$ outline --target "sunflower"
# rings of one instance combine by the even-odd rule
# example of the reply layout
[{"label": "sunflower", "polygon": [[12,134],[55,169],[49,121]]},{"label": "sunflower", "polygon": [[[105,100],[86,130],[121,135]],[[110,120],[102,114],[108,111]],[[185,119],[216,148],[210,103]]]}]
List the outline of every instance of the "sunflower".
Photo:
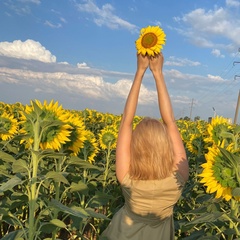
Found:
[{"label": "sunflower", "polygon": [[138,55],[139,54],[145,55],[148,54],[149,56],[153,56],[156,54],[160,53],[161,49],[162,49],[162,45],[164,45],[166,40],[166,36],[163,30],[158,26],[149,26],[145,28],[142,28],[140,32],[140,36],[136,41],[135,43]]},{"label": "sunflower", "polygon": [[84,119],[84,123],[86,127],[86,129],[90,130],[95,134],[96,134],[102,129],[105,124],[104,123],[104,114],[100,113],[95,110],[92,110],[86,109],[79,113],[82,118]]},{"label": "sunflower", "polygon": [[143,120],[143,117],[138,116],[134,116],[133,123],[133,129],[135,129],[138,124]]},{"label": "sunflower", "polygon": [[73,153],[73,155],[77,155],[81,148],[83,148],[84,144],[84,142],[86,139],[87,132],[85,128],[84,124],[80,117],[70,112],[69,113],[69,117],[67,122],[71,128],[70,136],[67,137],[71,140],[69,141],[68,141],[64,144],[63,145],[63,149],[71,150]]},{"label": "sunflower", "polygon": [[94,159],[97,154],[99,150],[97,141],[96,140],[95,136],[90,130],[86,130],[86,140],[84,141],[83,146],[80,150],[78,154],[78,157],[83,158],[81,159],[87,160],[91,163],[95,161]]},{"label": "sunflower", "polygon": [[203,153],[203,152],[205,148],[205,146],[204,142],[203,135],[199,134],[191,134],[189,141],[186,144],[187,149],[192,153],[198,155],[202,153]]},{"label": "sunflower", "polygon": [[188,127],[189,129],[188,125],[190,125],[187,123],[189,122],[181,119],[179,121],[178,119],[176,123],[178,127],[178,129],[179,131],[182,139],[184,143],[187,143],[189,140]]},{"label": "sunflower", "polygon": [[229,132],[232,130],[232,126],[229,124],[228,119],[224,118],[220,116],[216,116],[216,117],[212,119],[211,123],[209,123],[207,129],[208,137],[207,137],[203,140],[207,143],[213,144],[220,145],[223,139],[225,139],[225,137],[221,135],[224,133]]},{"label": "sunflower", "polygon": [[17,134],[18,130],[18,121],[12,114],[5,112],[3,112],[0,117],[0,139],[4,140],[8,140],[16,134]]},{"label": "sunflower", "polygon": [[116,148],[117,132],[115,128],[108,126],[101,130],[98,136],[99,138],[99,142],[100,146],[102,149],[106,149],[111,148],[111,149]]},{"label": "sunflower", "polygon": [[221,198],[221,197],[227,201],[228,201],[233,197],[232,194],[232,190],[237,187],[239,183],[238,182],[236,178],[237,170],[235,168],[221,152],[218,147],[214,146],[215,147],[209,147],[209,151],[206,155],[205,153],[206,163],[202,164],[203,170],[201,174],[198,175],[203,178],[199,181],[202,183],[207,187],[206,192],[208,193],[212,193],[216,192],[215,198]]},{"label": "sunflower", "polygon": [[105,125],[109,125],[109,126],[113,124],[115,119],[115,116],[112,114],[107,113],[107,115],[106,113],[104,117]]},{"label": "sunflower", "polygon": [[29,134],[29,144],[33,143],[34,133],[39,131],[33,123],[37,121],[39,122],[39,127],[40,131],[39,135],[40,139],[40,145],[39,143],[41,149],[48,149],[59,150],[63,144],[71,140],[68,138],[70,137],[72,128],[67,122],[71,117],[70,113],[65,110],[63,110],[62,106],[58,106],[58,102],[51,101],[48,105],[46,100],[42,105],[40,101],[36,100],[31,102],[31,106],[27,105],[25,109],[25,114],[23,114],[23,127],[22,132]]}]

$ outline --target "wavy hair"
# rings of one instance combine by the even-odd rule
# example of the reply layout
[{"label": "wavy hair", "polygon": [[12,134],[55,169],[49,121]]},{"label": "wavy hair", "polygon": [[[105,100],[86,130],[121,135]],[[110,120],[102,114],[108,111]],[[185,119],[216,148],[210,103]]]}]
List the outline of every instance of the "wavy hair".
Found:
[{"label": "wavy hair", "polygon": [[131,157],[129,170],[130,178],[135,179],[144,180],[163,179],[171,175],[174,169],[174,164],[172,143],[164,123],[160,122],[159,120],[147,117],[142,120],[136,127],[133,131],[131,142]]}]

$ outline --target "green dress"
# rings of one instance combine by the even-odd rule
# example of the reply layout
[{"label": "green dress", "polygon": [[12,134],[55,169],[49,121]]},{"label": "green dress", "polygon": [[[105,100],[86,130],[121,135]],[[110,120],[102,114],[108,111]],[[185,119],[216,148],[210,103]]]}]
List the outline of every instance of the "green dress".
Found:
[{"label": "green dress", "polygon": [[108,226],[103,233],[102,236],[109,240],[174,240],[173,208],[180,197],[182,192],[182,189],[185,183],[182,177],[178,172],[171,175],[171,176],[161,180],[134,180],[130,179],[128,173],[124,178],[121,186],[125,200],[124,206],[116,213]]}]

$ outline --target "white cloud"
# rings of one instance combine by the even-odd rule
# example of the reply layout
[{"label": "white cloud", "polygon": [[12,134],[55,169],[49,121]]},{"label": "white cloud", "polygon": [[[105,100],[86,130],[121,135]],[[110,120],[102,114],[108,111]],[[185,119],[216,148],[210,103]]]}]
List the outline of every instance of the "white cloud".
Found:
[{"label": "white cloud", "polygon": [[229,17],[226,11],[222,8],[207,11],[204,9],[200,9],[200,8],[188,13],[183,16],[182,21],[186,23],[187,23],[191,26],[193,30],[198,30],[200,34],[201,33],[216,34],[222,34],[226,28],[227,27],[229,27],[229,20],[228,22]]},{"label": "white cloud", "polygon": [[173,57],[175,56],[171,56],[170,55],[169,60],[168,59],[165,63],[166,66],[181,66],[179,67],[188,66],[197,66],[201,65],[200,62],[196,61],[192,61],[188,59],[184,58],[184,59]]},{"label": "white cloud", "polygon": [[[234,49],[236,50],[240,43],[240,37],[239,39],[240,31],[240,19],[232,12],[228,9],[223,7],[219,8],[215,7],[215,8],[211,10],[207,10],[200,8],[194,10],[186,14],[182,17],[175,17],[174,20],[182,25],[177,31],[181,34],[188,38],[193,44],[203,47],[212,48],[219,48],[228,50],[230,49]],[[228,4],[232,4],[236,1],[228,1]]]},{"label": "white cloud", "polygon": [[[132,80],[124,79],[122,79],[111,85],[111,91],[116,94],[124,99],[126,99],[132,84]],[[155,90],[151,90],[147,88],[143,83],[140,90],[139,99],[139,104],[146,105],[157,103],[157,94]]]},{"label": "white cloud", "polygon": [[41,2],[41,0],[18,0],[19,2],[28,3],[40,4]]},{"label": "white cloud", "polygon": [[88,64],[84,62],[82,63],[77,63],[77,67],[80,68],[86,68],[84,69],[89,68],[91,68],[87,65]]},{"label": "white cloud", "polygon": [[239,7],[240,5],[240,1],[238,0],[226,0],[226,5],[232,7]]},{"label": "white cloud", "polygon": [[211,53],[215,56],[217,57],[224,58],[225,57],[222,53],[221,55],[221,51],[218,49],[213,49]]},{"label": "white cloud", "polygon": [[56,57],[49,51],[38,42],[37,42],[33,40],[29,39],[24,42],[20,40],[16,40],[12,42],[0,42],[0,55],[5,56],[17,58],[26,59],[36,60],[44,62],[56,62]]},{"label": "white cloud", "polygon": [[[58,90],[56,89],[61,89],[69,93],[77,93],[88,97],[94,99],[102,99],[109,100],[117,98],[127,99],[126,98],[131,86],[132,81],[125,79],[121,79],[114,83],[105,82],[101,76],[92,75],[76,74],[71,74],[64,72],[56,72],[52,73],[44,72],[46,73],[27,70],[23,70],[4,68],[0,68],[0,76],[1,82],[12,83],[17,84],[36,85],[35,91],[38,92],[44,91],[44,89],[48,89],[48,92],[54,92]],[[150,104],[156,102],[156,91],[149,90],[143,85],[140,92],[139,104],[145,105]],[[37,85],[40,83],[40,86]]]},{"label": "white cloud", "polygon": [[123,28],[133,32],[138,30],[137,26],[121,18],[114,14],[114,7],[110,4],[105,4],[100,8],[91,0],[86,0],[85,3],[81,4],[77,4],[77,7],[79,11],[89,13],[93,15],[93,21],[99,26],[106,26],[111,29],[116,29]]},{"label": "white cloud", "polygon": [[61,28],[62,26],[62,24],[58,23],[59,24],[54,24],[49,21],[45,21],[45,23],[44,24],[52,28]]},{"label": "white cloud", "polygon": [[69,65],[69,63],[65,61],[63,62],[59,62],[59,64]]},{"label": "white cloud", "polygon": [[60,19],[63,23],[67,23],[66,19],[62,17],[60,17]]},{"label": "white cloud", "polygon": [[207,75],[210,80],[214,82],[223,82],[224,80],[222,77],[218,76],[214,76],[210,74]]},{"label": "white cloud", "polygon": [[[74,67],[70,65],[57,63],[39,63],[31,65],[31,61],[15,59],[13,66],[10,63],[4,67],[0,68],[0,85],[2,93],[6,93],[5,97],[1,95],[3,101],[12,101],[13,98],[17,101],[24,101],[35,98],[41,100],[49,99],[54,99],[65,104],[68,103],[70,108],[76,109],[89,107],[97,110],[117,113],[121,113],[123,107],[132,83],[134,74],[129,74],[109,71],[110,72],[89,68],[87,69]],[[177,117],[184,117],[189,109],[189,105],[194,97],[195,104],[199,100],[198,114],[192,113],[195,115],[205,116],[210,111],[208,102],[211,101],[217,109],[226,109],[230,114],[234,109],[229,107],[231,99],[226,100],[224,94],[219,95],[218,93],[223,90],[230,89],[230,81],[223,80],[220,76],[209,75],[205,77],[199,75],[187,74],[174,69],[164,71],[166,82],[175,110]],[[140,114],[154,116],[158,115],[157,94],[151,74],[146,74],[141,87],[139,101],[139,111],[144,111]],[[9,96],[7,92],[11,92],[10,88],[17,90],[16,96]],[[231,84],[231,88],[238,84],[235,80]],[[117,80],[114,82],[107,82],[106,79],[113,79]],[[12,60],[4,57],[0,57],[4,61]],[[24,67],[29,63],[29,67]],[[210,94],[209,91],[215,94],[215,95]],[[14,66],[19,68],[12,68]]]}]

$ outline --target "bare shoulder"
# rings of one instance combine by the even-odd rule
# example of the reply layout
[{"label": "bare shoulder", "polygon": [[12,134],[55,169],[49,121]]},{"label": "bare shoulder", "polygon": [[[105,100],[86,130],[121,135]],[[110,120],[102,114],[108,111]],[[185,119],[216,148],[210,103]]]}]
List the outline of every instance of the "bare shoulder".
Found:
[{"label": "bare shoulder", "polygon": [[175,162],[176,169],[180,174],[183,178],[185,182],[188,180],[189,176],[189,169],[188,160],[189,159],[186,158],[176,161]]}]

